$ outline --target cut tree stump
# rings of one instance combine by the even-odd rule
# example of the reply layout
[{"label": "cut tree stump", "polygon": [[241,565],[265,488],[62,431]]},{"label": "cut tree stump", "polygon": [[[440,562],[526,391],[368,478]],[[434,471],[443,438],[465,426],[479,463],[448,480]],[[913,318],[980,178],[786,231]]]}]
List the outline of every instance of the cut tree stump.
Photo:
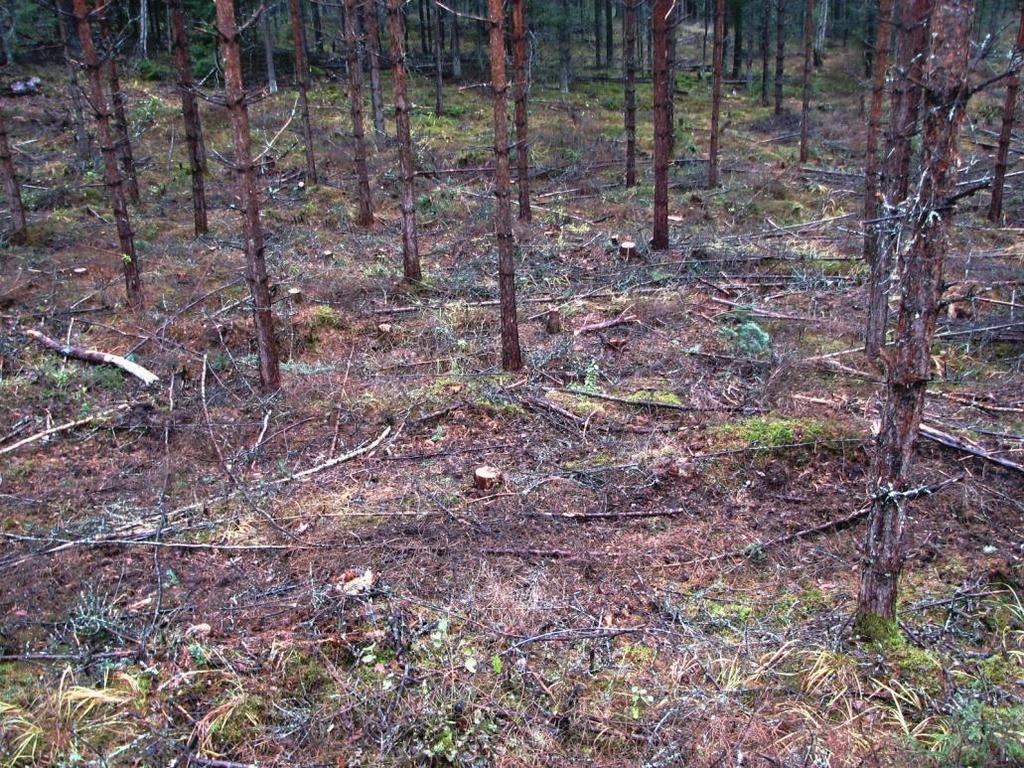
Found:
[{"label": "cut tree stump", "polygon": [[560,311],[556,308],[551,308],[545,316],[545,328],[548,334],[558,334],[562,332],[562,317]]},{"label": "cut tree stump", "polygon": [[477,490],[486,491],[491,489],[501,484],[502,480],[502,474],[500,470],[495,467],[485,465],[476,469],[474,473],[474,486]]}]

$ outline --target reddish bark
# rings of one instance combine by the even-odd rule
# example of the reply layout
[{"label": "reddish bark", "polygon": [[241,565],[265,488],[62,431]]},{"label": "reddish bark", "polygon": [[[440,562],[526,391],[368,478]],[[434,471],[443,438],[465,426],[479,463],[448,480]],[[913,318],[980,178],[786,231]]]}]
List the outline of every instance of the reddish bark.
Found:
[{"label": "reddish bark", "polygon": [[105,6],[97,6],[96,13],[106,54],[107,73],[113,111],[113,124],[118,137],[116,150],[123,169],[124,185],[130,199],[135,203],[139,203],[140,195],[130,138],[130,129],[124,106],[125,101],[119,78],[116,44],[105,16]]},{"label": "reddish bark", "polygon": [[516,148],[518,195],[518,219],[527,222],[532,220],[529,190],[529,152],[526,67],[526,0],[513,0],[512,10],[513,30],[513,54]]},{"label": "reddish bark", "polygon": [[101,68],[92,36],[92,31],[85,0],[74,0],[74,14],[91,93],[91,105],[97,125],[97,133],[104,161],[105,183],[109,192],[119,240],[128,303],[132,308],[141,309],[144,302],[142,283],[122,178],[118,167],[116,145],[111,127],[111,114],[102,85]]},{"label": "reddish bark", "polygon": [[719,152],[720,118],[723,74],[724,64],[724,36],[726,5],[726,0],[716,0],[713,40],[713,71],[712,104],[708,177],[708,188],[716,188],[719,183]]},{"label": "reddish bark", "polygon": [[309,69],[306,55],[305,34],[298,0],[289,0],[289,9],[292,31],[295,62],[295,77],[298,90],[305,152],[307,183],[314,185],[318,184],[308,100],[309,76]]},{"label": "reddish bark", "polygon": [[12,229],[8,240],[14,244],[21,244],[27,241],[27,229],[26,218],[12,156],[9,144],[5,118],[0,107],[0,174],[12,219]]},{"label": "reddish bark", "polygon": [[380,58],[381,54],[379,29],[376,0],[368,0],[364,6],[364,21],[366,33],[368,40],[368,54],[370,65],[371,100],[373,112],[374,131],[378,138],[386,136],[382,89],[380,73]]},{"label": "reddish bark", "polygon": [[775,73],[774,114],[778,115],[782,114],[784,103],[784,68],[785,46],[785,0],[775,0],[776,16],[776,36]]},{"label": "reddish bark", "polygon": [[925,109],[922,163],[909,248],[901,260],[901,298],[891,359],[887,359],[887,382],[873,471],[873,495],[858,602],[858,626],[869,634],[876,634],[879,628],[893,633],[898,581],[906,555],[906,500],[898,495],[906,491],[931,368],[931,348],[942,290],[943,261],[948,247],[948,233],[953,212],[949,201],[955,191],[959,161],[957,143],[968,94],[968,67],[974,0],[936,0],[929,29],[931,47],[922,74]]},{"label": "reddish bark", "polygon": [[403,0],[388,0],[388,10],[393,66],[393,76],[398,148],[401,176],[401,197],[404,275],[407,280],[418,281],[422,279],[422,275],[419,257],[414,204],[414,167],[411,146],[407,76],[405,65]]},{"label": "reddish bark", "polygon": [[636,8],[638,0],[625,0],[624,35],[624,63],[625,71],[624,118],[626,139],[625,183],[628,188],[636,185],[636,36],[637,27]]},{"label": "reddish bark", "polygon": [[237,178],[239,206],[243,214],[243,229],[246,263],[246,278],[252,298],[261,387],[266,393],[280,389],[280,368],[273,327],[272,303],[265,259],[265,247],[261,222],[255,164],[252,157],[249,121],[241,70],[239,39],[240,35],[236,24],[233,0],[216,0],[217,23],[225,80],[225,101],[231,117],[234,143],[234,170]]},{"label": "reddish bark", "polygon": [[359,42],[356,29],[358,0],[345,0],[346,9],[345,20],[345,31],[350,87],[349,97],[352,123],[352,133],[355,145],[354,160],[357,176],[359,209],[357,224],[361,226],[370,226],[373,222],[373,206],[369,181],[363,115],[362,70],[359,59]]},{"label": "reddish bark", "polygon": [[498,247],[502,359],[503,370],[519,370],[522,366],[522,357],[519,340],[517,321],[514,267],[515,246],[512,232],[510,192],[511,187],[507,127],[507,81],[506,77],[503,12],[502,0],[488,0],[490,22],[490,63],[493,92],[494,149],[495,155],[495,194],[496,198],[495,231]]},{"label": "reddish bark", "polygon": [[197,102],[189,60],[188,45],[183,0],[170,0],[170,20],[172,35],[172,45],[178,72],[178,86],[182,104],[182,111],[189,157],[194,215],[194,229],[197,236],[204,234],[208,231],[208,220],[205,195],[206,156]]},{"label": "reddish bark", "polygon": [[807,163],[809,156],[809,150],[808,146],[809,134],[811,83],[811,76],[813,60],[814,9],[815,5],[814,0],[806,0],[803,34],[803,86],[799,163]]},{"label": "reddish bark", "polygon": [[654,0],[652,12],[653,77],[654,93],[654,167],[655,182],[653,234],[651,246],[654,250],[664,250],[669,247],[668,202],[669,133],[670,129],[667,104],[670,99],[667,66],[667,18],[671,5],[670,0]]},{"label": "reddish bark", "polygon": [[[992,222],[998,223],[1002,221],[1003,213],[1003,193],[1016,106],[1020,82],[1019,70],[1015,70],[1013,74],[1008,78],[1003,113],[1001,130],[997,150],[988,217]],[[1022,6],[1020,22],[1015,46],[1014,57],[1018,67],[1024,54],[1024,6]]]},{"label": "reddish bark", "polygon": [[[865,177],[863,209],[864,232],[863,257],[871,272],[870,285],[881,282],[884,259],[880,255],[880,228],[878,222],[881,210],[880,163],[878,148],[884,96],[888,49],[891,33],[892,0],[880,0],[878,12],[878,23],[872,71],[872,90],[866,142]],[[869,308],[865,339],[865,353],[874,361],[884,339],[884,331],[880,335],[874,326],[880,321],[884,324],[886,308],[882,307],[881,318],[877,317],[869,300]]]}]

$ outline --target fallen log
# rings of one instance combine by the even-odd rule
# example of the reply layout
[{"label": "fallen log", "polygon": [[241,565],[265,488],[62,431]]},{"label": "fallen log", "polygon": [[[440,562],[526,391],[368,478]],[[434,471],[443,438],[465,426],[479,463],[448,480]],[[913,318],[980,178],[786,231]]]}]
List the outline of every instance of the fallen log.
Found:
[{"label": "fallen log", "polygon": [[923,423],[919,426],[921,436],[945,446],[996,464],[1005,468],[1024,473],[1024,465],[1003,458],[981,448],[971,445],[967,442],[953,435]]},{"label": "fallen log", "polygon": [[96,350],[77,347],[63,344],[34,329],[25,329],[23,333],[44,346],[67,357],[77,359],[96,364],[105,364],[112,365],[139,379],[147,386],[151,385],[159,381],[159,377],[144,367],[121,356]]}]

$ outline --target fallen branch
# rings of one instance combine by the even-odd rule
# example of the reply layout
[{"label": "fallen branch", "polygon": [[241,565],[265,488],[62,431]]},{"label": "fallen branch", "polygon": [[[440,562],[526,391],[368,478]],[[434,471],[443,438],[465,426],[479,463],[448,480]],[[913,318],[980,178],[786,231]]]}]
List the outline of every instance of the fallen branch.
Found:
[{"label": "fallen branch", "polygon": [[945,446],[991,462],[1008,469],[1024,473],[1024,465],[1014,462],[972,445],[963,440],[929,425],[922,423],[920,427],[921,436]]},{"label": "fallen branch", "polygon": [[105,364],[112,365],[139,379],[147,386],[159,382],[159,377],[144,367],[121,356],[92,349],[86,349],[63,344],[34,329],[26,329],[22,332],[42,345],[67,357],[97,364]]},{"label": "fallen branch", "polygon": [[639,407],[647,407],[690,412],[755,411],[760,409],[749,409],[739,406],[697,406],[654,400],[635,398],[626,398],[597,392],[587,391],[580,388],[571,387],[563,391],[576,395]]},{"label": "fallen branch", "polygon": [[574,331],[574,336],[578,336],[582,334],[594,332],[621,325],[639,322],[635,316],[623,314],[616,318],[609,320],[590,324],[582,326]]},{"label": "fallen branch", "polygon": [[124,403],[113,408],[79,419],[62,424],[36,433],[10,445],[0,448],[0,455],[15,451],[19,448],[55,434],[70,430],[74,428],[95,422],[119,411],[125,410],[130,407],[130,403]]}]

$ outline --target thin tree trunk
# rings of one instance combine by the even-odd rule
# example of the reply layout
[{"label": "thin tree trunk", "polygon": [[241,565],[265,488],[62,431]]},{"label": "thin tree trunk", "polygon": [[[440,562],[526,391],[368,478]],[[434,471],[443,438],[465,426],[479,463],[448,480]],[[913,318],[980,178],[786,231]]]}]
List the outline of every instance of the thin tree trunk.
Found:
[{"label": "thin tree trunk", "polygon": [[611,69],[613,65],[614,55],[613,14],[613,9],[612,0],[604,0],[605,34],[605,67]]},{"label": "thin tree trunk", "polygon": [[225,81],[225,99],[232,123],[234,143],[234,170],[237,178],[239,206],[243,214],[243,231],[246,260],[246,278],[251,294],[258,355],[261,387],[266,393],[280,389],[280,368],[273,326],[272,304],[268,274],[266,269],[264,240],[261,222],[256,172],[252,156],[248,114],[242,77],[239,44],[240,35],[236,24],[233,0],[216,0],[217,22]]},{"label": "thin tree trunk", "polygon": [[139,5],[140,10],[139,17],[139,52],[140,58],[144,59],[148,58],[148,37],[149,15],[149,4],[148,0],[140,0]]},{"label": "thin tree trunk", "polygon": [[442,36],[443,23],[441,15],[441,8],[433,4],[432,15],[434,27],[433,52],[434,56],[435,74],[434,82],[435,88],[435,115],[439,117],[444,115],[443,69],[442,52],[443,54]]},{"label": "thin tree trunk", "polygon": [[274,58],[274,53],[275,49],[270,17],[272,6],[267,6],[260,9],[260,25],[264,54],[267,84],[270,93],[277,93],[278,88]]},{"label": "thin tree trunk", "polygon": [[716,0],[716,7],[714,23],[713,54],[713,75],[711,129],[708,174],[708,187],[714,190],[719,184],[719,144],[721,103],[724,62],[724,35],[726,4],[726,0]]},{"label": "thin tree trunk", "polygon": [[9,142],[3,111],[0,107],[0,173],[12,220],[12,228],[9,237],[9,242],[13,244],[22,244],[27,242],[27,222]]},{"label": "thin tree trunk", "polygon": [[602,61],[602,42],[601,29],[602,7],[602,0],[594,0],[593,9],[593,22],[594,50],[595,68],[600,70]]},{"label": "thin tree trunk", "polygon": [[461,31],[459,17],[459,13],[455,13],[452,18],[451,55],[452,77],[455,81],[461,80],[462,76],[461,41]]},{"label": "thin tree trunk", "polygon": [[864,635],[877,640],[889,639],[900,632],[895,618],[898,580],[904,564],[906,548],[906,500],[899,495],[908,489],[914,446],[919,428],[931,366],[931,348],[943,283],[942,277],[952,211],[948,203],[956,186],[959,160],[957,145],[968,93],[968,65],[974,0],[936,0],[928,33],[932,43],[923,71],[925,107],[922,171],[917,189],[910,245],[901,265],[901,295],[892,360],[888,361],[886,391],[873,469],[874,488],[857,609],[857,629]]},{"label": "thin tree trunk", "polygon": [[762,18],[760,42],[761,68],[761,106],[769,106],[769,66],[770,32],[772,0],[763,0]]},{"label": "thin tree trunk", "polygon": [[627,187],[636,186],[636,36],[637,24],[636,13],[637,0],[625,0],[624,35],[624,49],[623,58],[625,70],[624,117],[626,139],[625,182]]},{"label": "thin tree trunk", "polygon": [[323,55],[323,44],[324,38],[322,26],[322,20],[320,11],[319,0],[310,0],[309,5],[311,13],[314,33],[314,49],[318,55]]},{"label": "thin tree trunk", "polygon": [[495,166],[495,231],[498,247],[502,364],[504,370],[518,370],[522,368],[522,357],[518,333],[514,268],[515,246],[512,230],[510,197],[511,189],[507,123],[507,84],[505,66],[504,24],[502,0],[488,0],[490,23],[490,64],[493,92],[493,111]]},{"label": "thin tree trunk", "polygon": [[[829,1],[825,0],[825,2],[821,3],[819,17],[817,21],[813,54],[815,67],[820,68],[823,64],[827,30],[828,26],[829,12]],[[888,38],[883,44],[888,45]]]},{"label": "thin tree trunk", "polygon": [[677,58],[678,27],[681,22],[681,6],[678,0],[674,0],[669,13],[666,51],[667,61],[666,66],[668,83],[667,117],[669,128],[669,153],[671,159],[675,154],[675,105]]},{"label": "thin tree trunk", "polygon": [[425,58],[428,54],[431,47],[428,40],[429,30],[429,25],[427,18],[429,11],[427,7],[427,0],[419,0],[417,5],[420,33],[420,39],[421,53]]},{"label": "thin tree trunk", "polygon": [[518,195],[518,220],[526,222],[532,221],[529,188],[529,151],[527,98],[528,86],[526,68],[526,32],[527,28],[526,13],[526,0],[513,0],[512,11],[513,32],[512,30],[513,53],[516,148]]},{"label": "thin tree trunk", "polygon": [[561,12],[558,23],[558,40],[560,75],[560,92],[566,95],[569,91],[571,76],[571,46],[570,23],[570,13],[569,0],[561,0]]},{"label": "thin tree trunk", "polygon": [[386,130],[380,68],[381,51],[377,5],[376,0],[367,0],[364,6],[364,20],[368,41],[368,48],[370,67],[371,100],[373,113],[374,131],[378,138],[386,137]]},{"label": "thin tree trunk", "polygon": [[[880,283],[882,278],[881,271],[885,260],[880,257],[880,228],[878,222],[881,208],[880,163],[878,148],[884,96],[887,64],[888,44],[891,38],[891,15],[893,0],[880,0],[872,81],[872,91],[866,143],[865,178],[863,210],[864,230],[863,257],[870,270],[870,286]],[[886,306],[875,307],[870,301],[865,334],[865,353],[873,362],[877,356],[885,334],[876,332],[879,325],[884,329],[887,310]]]},{"label": "thin tree trunk", "polygon": [[669,246],[668,207],[669,131],[667,102],[670,97],[667,67],[667,29],[671,0],[654,0],[652,12],[653,74],[654,100],[654,166],[655,182],[653,236],[651,246],[653,250],[666,250]]},{"label": "thin tree trunk", "polygon": [[[359,59],[359,42],[356,27],[358,12],[357,0],[346,0],[345,32],[350,84],[349,96],[352,125],[352,133],[355,146],[354,157],[358,186],[359,212],[356,223],[361,226],[370,226],[373,222],[373,208],[367,164],[367,154],[364,129],[362,85],[362,70]],[[368,0],[371,4],[375,0]]]},{"label": "thin tree trunk", "polygon": [[292,32],[295,62],[295,79],[298,90],[305,152],[307,183],[314,185],[318,183],[314,151],[308,98],[309,78],[309,71],[306,53],[305,33],[302,16],[299,5],[299,0],[289,0],[289,10]]},{"label": "thin tree trunk", "polygon": [[732,31],[733,35],[732,66],[731,78],[735,80],[740,78],[743,58],[743,0],[732,0]]},{"label": "thin tree trunk", "polygon": [[190,167],[194,216],[194,229],[197,237],[208,232],[208,220],[205,195],[205,184],[206,158],[202,132],[190,63],[183,0],[169,0],[171,16],[170,21],[175,59],[178,71],[178,86],[181,99]]},{"label": "thin tree trunk", "polygon": [[56,5],[59,33],[61,37],[65,65],[68,75],[68,92],[72,107],[72,119],[76,152],[79,162],[79,171],[83,171],[93,165],[93,143],[85,119],[85,99],[78,77],[78,69],[73,53],[72,42],[78,31],[69,29],[64,15],[73,13],[68,0],[61,0]]},{"label": "thin tree trunk", "polygon": [[[1003,194],[1008,158],[1020,81],[1019,72],[1015,72],[1008,78],[1001,129],[996,157],[990,204],[988,215],[990,222],[1001,223],[1003,215]],[[1024,6],[1022,6],[1020,23],[1016,40],[1015,53],[1016,58],[1024,57]]]},{"label": "thin tree trunk", "polygon": [[404,276],[409,281],[422,281],[422,274],[419,256],[414,203],[414,166],[411,145],[409,107],[407,92],[407,77],[405,60],[402,7],[404,0],[388,0],[388,9],[393,67],[394,95],[399,158],[401,174],[401,200]]},{"label": "thin tree trunk", "polygon": [[775,0],[776,16],[776,50],[775,54],[774,111],[775,115],[781,115],[784,107],[784,71],[785,49],[785,0]]},{"label": "thin tree trunk", "polygon": [[130,137],[130,129],[124,105],[124,94],[121,88],[118,69],[116,43],[110,29],[104,10],[98,8],[96,12],[107,57],[107,72],[113,110],[114,126],[117,136],[117,152],[123,170],[125,187],[129,197],[135,203],[139,203],[140,195]]},{"label": "thin tree trunk", "polygon": [[908,193],[913,136],[916,132],[921,94],[920,84],[926,43],[925,27],[932,0],[913,0],[899,5],[901,12],[897,41],[894,85],[892,93],[884,175],[884,226],[881,233],[876,263],[872,266],[869,278],[868,324],[865,335],[865,349],[873,361],[884,344],[889,311],[890,276],[899,235],[899,213]]},{"label": "thin tree trunk", "polygon": [[92,37],[92,32],[85,0],[74,0],[74,10],[78,33],[91,91],[91,104],[96,122],[98,136],[104,161],[105,182],[109,192],[119,240],[128,304],[134,309],[142,309],[144,302],[143,289],[122,179],[118,168],[116,146],[111,126],[111,114],[102,85],[101,68]]},{"label": "thin tree trunk", "polygon": [[813,49],[812,51],[814,24],[814,0],[806,0],[803,36],[804,34],[803,79],[803,95],[802,102],[800,148],[799,163],[807,163],[809,156],[808,142],[809,138],[810,103],[811,91],[811,80]]}]

